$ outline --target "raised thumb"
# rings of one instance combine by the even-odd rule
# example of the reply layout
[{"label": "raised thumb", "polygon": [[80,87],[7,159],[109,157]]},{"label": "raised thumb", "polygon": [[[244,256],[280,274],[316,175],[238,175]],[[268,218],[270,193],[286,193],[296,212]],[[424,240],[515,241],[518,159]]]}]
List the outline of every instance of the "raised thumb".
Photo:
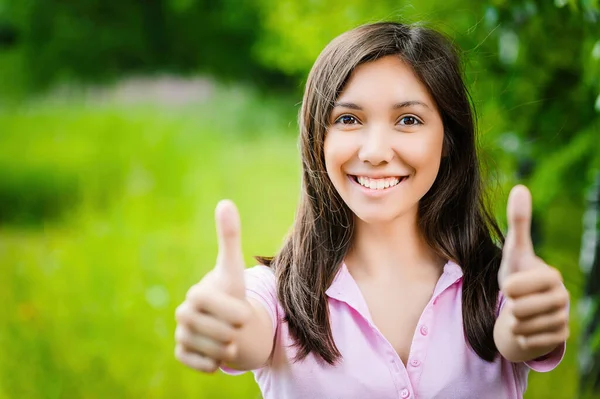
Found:
[{"label": "raised thumb", "polygon": [[230,294],[240,297],[244,297],[245,293],[244,282],[244,271],[245,267],[241,244],[241,227],[240,216],[234,203],[229,200],[223,200],[218,203],[215,212],[215,218],[218,240],[218,253],[217,262],[215,268],[219,281]]},{"label": "raised thumb", "polygon": [[504,250],[504,256],[509,263],[509,268],[512,272],[518,269],[520,262],[524,257],[533,256],[534,252],[531,236],[532,204],[532,199],[530,191],[524,185],[517,185],[511,191],[509,195],[507,209],[508,232]]}]

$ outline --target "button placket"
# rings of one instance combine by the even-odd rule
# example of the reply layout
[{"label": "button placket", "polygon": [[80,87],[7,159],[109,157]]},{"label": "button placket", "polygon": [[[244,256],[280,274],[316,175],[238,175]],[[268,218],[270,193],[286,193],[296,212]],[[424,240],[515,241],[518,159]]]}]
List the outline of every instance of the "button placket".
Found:
[{"label": "button placket", "polygon": [[369,323],[372,331],[380,341],[386,348],[384,353],[389,360],[390,374],[397,391],[395,392],[401,392],[402,386],[411,385],[411,381],[409,377],[408,372],[394,349],[373,323]]},{"label": "button placket", "polygon": [[[423,371],[427,355],[427,350],[430,338],[430,329],[434,322],[434,313],[433,300],[426,307],[419,321],[419,323],[416,329],[407,365],[407,371],[410,376],[412,387],[417,390],[420,382],[420,378]],[[410,393],[412,396],[414,393]]]}]

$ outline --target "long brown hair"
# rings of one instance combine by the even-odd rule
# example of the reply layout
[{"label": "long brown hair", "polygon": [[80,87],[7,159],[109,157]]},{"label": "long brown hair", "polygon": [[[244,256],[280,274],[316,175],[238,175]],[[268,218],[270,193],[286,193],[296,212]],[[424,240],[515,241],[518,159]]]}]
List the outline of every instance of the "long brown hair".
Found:
[{"label": "long brown hair", "polygon": [[296,360],[301,360],[311,353],[332,365],[341,357],[332,337],[326,293],[350,247],[354,227],[353,214],[336,191],[326,172],[324,157],[324,141],[332,108],[354,69],[359,65],[389,55],[396,55],[411,67],[435,100],[444,124],[444,155],[436,181],[419,204],[419,226],[428,243],[439,255],[460,265],[463,271],[462,305],[464,330],[468,343],[483,360],[492,361],[498,352],[492,337],[499,289],[497,277],[504,238],[484,200],[480,168],[476,148],[476,122],[468,91],[462,78],[462,70],[458,51],[444,35],[434,30],[419,26],[387,22],[361,26],[337,37],[322,51],[309,74],[299,117],[301,154],[303,171],[302,192],[293,228],[279,252],[273,258],[257,257],[258,261],[275,269],[277,280],[278,297],[285,312],[285,319],[297,349]]}]

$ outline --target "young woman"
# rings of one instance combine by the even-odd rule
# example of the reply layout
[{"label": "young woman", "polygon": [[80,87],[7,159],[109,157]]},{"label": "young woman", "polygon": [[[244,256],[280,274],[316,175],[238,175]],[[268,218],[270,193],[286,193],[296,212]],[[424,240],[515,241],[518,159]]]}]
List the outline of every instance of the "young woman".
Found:
[{"label": "young woman", "polygon": [[550,371],[563,359],[568,331],[568,294],[557,271],[535,256],[530,237],[531,197],[524,186],[514,187],[508,202],[509,229],[506,241],[485,205],[476,146],[475,122],[456,50],[442,34],[426,28],[395,23],[376,23],[356,28],[334,39],[321,53],[309,75],[300,116],[301,153],[303,165],[302,195],[293,229],[279,252],[272,258],[258,258],[262,265],[245,270],[241,252],[239,217],[231,201],[221,201],[216,210],[219,250],[216,268],[189,290],[186,300],[177,310],[176,357],[188,366],[206,373],[221,369],[232,374],[253,370],[265,398],[522,398],[529,370]]}]

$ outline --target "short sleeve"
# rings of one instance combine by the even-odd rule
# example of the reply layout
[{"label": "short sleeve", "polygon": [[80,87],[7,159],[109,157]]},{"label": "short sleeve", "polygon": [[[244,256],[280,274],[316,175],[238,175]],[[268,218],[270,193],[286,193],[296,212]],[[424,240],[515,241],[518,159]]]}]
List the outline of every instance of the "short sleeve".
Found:
[{"label": "short sleeve", "polygon": [[[273,331],[276,331],[279,318],[279,307],[277,299],[276,282],[274,271],[269,267],[262,265],[259,265],[249,268],[244,271],[244,276],[246,288],[246,296],[262,304],[270,315],[273,326]],[[220,367],[223,372],[230,375],[239,375],[247,372],[224,367]]]},{"label": "short sleeve", "polygon": [[[529,361],[524,363],[527,367],[537,372],[547,372],[551,371],[557,367],[561,362],[564,357],[566,350],[566,342],[562,342],[564,343],[559,344],[556,348],[549,353],[538,358]],[[500,291],[499,298],[499,303],[497,315],[498,317],[507,300],[507,298]],[[570,305],[571,304],[567,305],[569,310]]]},{"label": "short sleeve", "polygon": [[566,350],[566,341],[557,346],[554,350],[547,354],[536,359],[524,363],[529,367],[529,368],[537,372],[548,372],[552,370],[558,366],[561,362],[565,354]]}]

